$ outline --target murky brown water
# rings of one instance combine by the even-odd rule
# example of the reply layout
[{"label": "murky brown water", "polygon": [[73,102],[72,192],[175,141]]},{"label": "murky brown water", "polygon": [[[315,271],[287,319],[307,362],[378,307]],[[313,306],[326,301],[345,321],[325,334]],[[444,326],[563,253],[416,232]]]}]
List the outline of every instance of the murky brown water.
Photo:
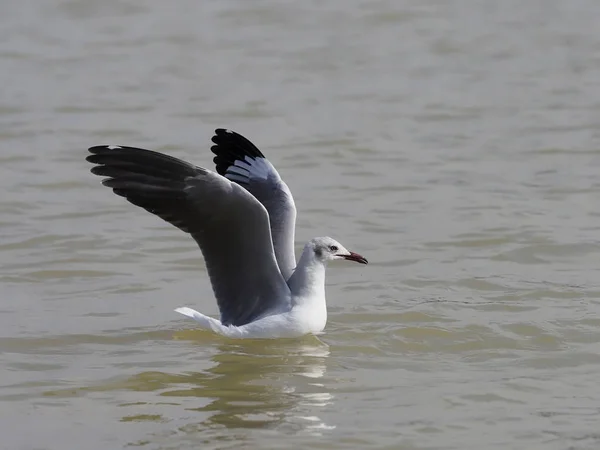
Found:
[{"label": "murky brown water", "polygon": [[[476,2],[439,0],[294,2],[288,1],[73,1],[5,2],[0,6],[0,432],[2,449],[214,449],[218,448],[477,449],[597,449],[600,445],[600,281],[600,4],[593,0]],[[329,234],[370,259],[369,266],[338,264],[328,270],[329,322],[324,336],[293,341],[231,342],[194,329],[194,325],[171,311],[188,303],[209,314],[217,312],[199,250],[187,236],[103,189],[84,160],[88,146],[109,143],[147,147],[211,167],[210,138],[214,127],[228,127],[248,136],[265,152],[291,187],[298,205],[298,247],[313,236]]]}]

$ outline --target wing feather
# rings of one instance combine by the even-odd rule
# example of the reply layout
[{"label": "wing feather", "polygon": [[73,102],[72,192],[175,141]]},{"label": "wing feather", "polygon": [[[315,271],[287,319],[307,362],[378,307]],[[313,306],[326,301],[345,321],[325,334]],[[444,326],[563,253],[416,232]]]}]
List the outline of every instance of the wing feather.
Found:
[{"label": "wing feather", "polygon": [[114,193],[158,216],[191,235],[197,242],[203,254],[213,289],[221,314],[221,320],[224,325],[243,325],[263,316],[290,308],[290,293],[276,261],[270,229],[269,215],[263,205],[246,190],[216,173],[160,153],[132,147],[97,146],[89,148],[90,154],[86,159],[95,165],[91,170],[94,174],[108,178],[103,181],[104,185],[113,189]]},{"label": "wing feather", "polygon": [[272,238],[277,262],[284,277],[287,281],[296,267],[296,262],[294,245],[295,235],[296,210],[292,193],[275,168],[255,145],[245,137],[230,130],[222,129],[217,129],[212,139],[214,145],[210,148],[215,155],[214,160],[217,172],[223,176],[245,188],[265,206],[269,214]]}]

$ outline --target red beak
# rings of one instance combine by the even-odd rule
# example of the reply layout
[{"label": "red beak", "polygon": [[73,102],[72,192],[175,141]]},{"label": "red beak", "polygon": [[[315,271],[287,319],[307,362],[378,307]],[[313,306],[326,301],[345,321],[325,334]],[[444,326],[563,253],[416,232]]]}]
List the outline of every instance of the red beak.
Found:
[{"label": "red beak", "polygon": [[352,252],[351,251],[349,255],[339,255],[337,256],[341,256],[347,260],[357,262],[363,264],[368,264],[368,260],[359,254]]}]

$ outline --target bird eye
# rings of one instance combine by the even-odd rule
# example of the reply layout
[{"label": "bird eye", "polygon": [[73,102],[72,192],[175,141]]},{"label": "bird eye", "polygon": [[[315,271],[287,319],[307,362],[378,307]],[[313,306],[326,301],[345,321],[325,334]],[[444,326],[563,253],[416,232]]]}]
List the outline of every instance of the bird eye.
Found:
[{"label": "bird eye", "polygon": [[329,246],[329,250],[332,251],[337,251],[338,249],[338,247],[334,245],[330,245],[332,246]]}]

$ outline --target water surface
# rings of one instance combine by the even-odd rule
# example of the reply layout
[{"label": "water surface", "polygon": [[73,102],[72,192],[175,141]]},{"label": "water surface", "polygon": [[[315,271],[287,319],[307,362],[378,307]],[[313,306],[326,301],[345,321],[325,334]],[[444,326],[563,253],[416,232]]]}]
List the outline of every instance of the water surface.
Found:
[{"label": "water surface", "polygon": [[[6,2],[0,6],[0,209],[0,400],[2,449],[362,448],[367,449],[596,449],[600,445],[598,373],[600,369],[599,203],[600,137],[600,7],[594,0],[517,2],[417,1],[196,1],[162,2],[48,0],[44,2]],[[171,310],[186,304],[210,314],[218,313],[201,256],[190,237],[102,188],[84,160],[88,146],[102,144],[132,145],[162,151],[211,168],[210,138],[215,127],[229,127],[251,138],[276,166],[293,191],[298,209],[297,249],[313,236],[330,235],[369,259],[370,265],[333,264],[328,271],[327,290],[330,319],[324,336],[282,341],[228,341],[199,330]]]}]

